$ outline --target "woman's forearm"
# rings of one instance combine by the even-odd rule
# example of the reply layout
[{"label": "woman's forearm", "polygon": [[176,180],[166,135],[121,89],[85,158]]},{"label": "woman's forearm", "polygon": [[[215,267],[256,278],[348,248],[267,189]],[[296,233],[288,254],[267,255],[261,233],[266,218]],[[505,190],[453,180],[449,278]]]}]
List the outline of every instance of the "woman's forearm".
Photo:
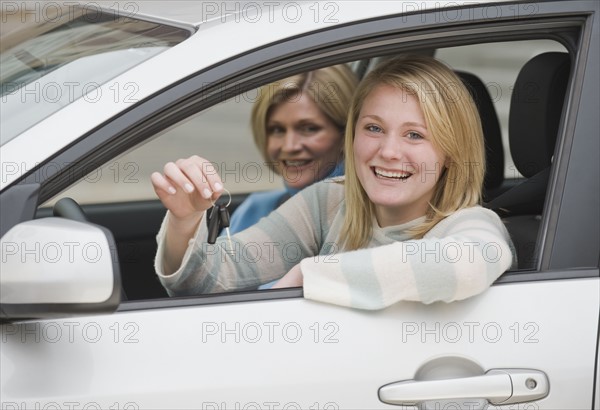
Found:
[{"label": "woman's forearm", "polygon": [[187,218],[178,218],[169,213],[165,235],[164,265],[163,267],[165,275],[170,275],[177,271],[181,265],[185,253],[188,247],[189,242],[193,237],[199,225],[203,218],[203,213],[193,215]]}]

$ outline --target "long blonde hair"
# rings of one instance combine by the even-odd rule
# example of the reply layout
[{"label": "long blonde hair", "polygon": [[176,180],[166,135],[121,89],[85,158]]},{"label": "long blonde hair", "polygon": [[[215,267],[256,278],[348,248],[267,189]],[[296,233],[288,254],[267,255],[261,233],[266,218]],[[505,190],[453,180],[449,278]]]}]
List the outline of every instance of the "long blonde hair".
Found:
[{"label": "long blonde hair", "polygon": [[255,143],[270,169],[278,173],[267,153],[267,124],[272,108],[283,102],[296,100],[298,93],[306,93],[317,106],[339,129],[340,133],[344,132],[347,117],[353,94],[358,84],[358,79],[350,68],[346,65],[335,65],[296,75],[264,86],[259,89],[259,96],[252,107],[251,124]]},{"label": "long blonde hair", "polygon": [[357,177],[355,160],[352,154],[357,120],[367,95],[377,86],[383,84],[395,87],[417,98],[434,146],[446,156],[445,168],[436,184],[424,222],[410,230],[414,239],[421,238],[440,221],[457,210],[479,204],[485,172],[485,155],[482,128],[478,111],[470,94],[458,76],[448,67],[434,58],[423,56],[403,56],[382,63],[367,75],[357,88],[348,116],[345,139],[346,164],[345,193],[346,213],[340,236],[341,242],[346,250],[353,250],[366,246],[372,234],[372,227],[375,209]]}]

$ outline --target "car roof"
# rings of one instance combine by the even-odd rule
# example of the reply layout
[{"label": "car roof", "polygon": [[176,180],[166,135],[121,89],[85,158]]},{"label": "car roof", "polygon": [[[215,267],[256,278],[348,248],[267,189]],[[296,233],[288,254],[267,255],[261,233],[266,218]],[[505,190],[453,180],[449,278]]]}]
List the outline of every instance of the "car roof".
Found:
[{"label": "car roof", "polygon": [[[261,2],[246,0],[231,2],[177,0],[175,1],[142,1],[126,3],[128,9],[123,8],[124,14],[133,13],[136,17],[140,17],[157,21],[170,22],[179,25],[188,25],[197,27],[201,24],[211,21],[221,21],[224,14],[233,15],[241,13],[252,14],[258,12]],[[107,7],[114,8],[116,3],[112,0],[104,0],[96,2],[102,7]],[[281,9],[286,2],[265,2],[269,7],[275,9]],[[301,0],[296,3],[306,3],[306,0]]]}]

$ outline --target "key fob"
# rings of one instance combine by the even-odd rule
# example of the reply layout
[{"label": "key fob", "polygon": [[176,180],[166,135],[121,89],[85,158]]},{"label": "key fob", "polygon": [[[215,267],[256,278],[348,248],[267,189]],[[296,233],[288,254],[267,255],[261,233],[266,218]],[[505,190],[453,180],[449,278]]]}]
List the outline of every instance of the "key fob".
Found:
[{"label": "key fob", "polygon": [[219,206],[220,227],[223,228],[228,228],[230,225],[230,215],[226,206],[222,205]]},{"label": "key fob", "polygon": [[220,228],[219,229],[220,221],[220,214],[218,211],[217,207],[213,207],[210,211],[207,218],[208,230],[208,237],[207,242],[210,244],[215,244],[218,236]]}]

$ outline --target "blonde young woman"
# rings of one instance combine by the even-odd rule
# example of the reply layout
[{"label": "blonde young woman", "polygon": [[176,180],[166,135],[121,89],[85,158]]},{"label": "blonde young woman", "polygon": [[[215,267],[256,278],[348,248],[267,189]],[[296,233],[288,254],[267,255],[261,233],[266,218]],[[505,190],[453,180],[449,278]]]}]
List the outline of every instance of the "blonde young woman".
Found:
[{"label": "blonde young woman", "polygon": [[[346,306],[367,309],[380,309],[402,300],[430,302],[460,300],[482,292],[513,263],[514,257],[507,232],[497,215],[479,206],[484,172],[484,151],[481,127],[476,108],[467,90],[449,68],[432,58],[413,56],[389,61],[378,67],[361,82],[354,97],[346,128],[346,177],[317,183],[299,193],[253,227],[232,237],[233,249],[229,249],[227,238],[222,238],[214,245],[206,244],[205,212],[224,189],[218,175],[201,175],[206,160],[199,158],[165,169],[165,174],[154,173],[152,179],[157,194],[169,210],[158,236],[159,245],[156,261],[157,274],[170,295],[186,295],[247,289],[281,278],[275,287],[304,286],[304,298]],[[194,187],[192,192],[185,191],[186,183]]]},{"label": "blonde young woman", "polygon": [[236,233],[253,225],[303,188],[326,178],[344,175],[343,141],[347,115],[358,80],[350,68],[345,65],[336,65],[293,76],[267,85],[259,89],[258,98],[253,106],[251,118],[252,130],[255,142],[266,163],[272,171],[282,176],[285,188],[281,190],[253,193],[238,207],[231,217],[230,233]]}]

